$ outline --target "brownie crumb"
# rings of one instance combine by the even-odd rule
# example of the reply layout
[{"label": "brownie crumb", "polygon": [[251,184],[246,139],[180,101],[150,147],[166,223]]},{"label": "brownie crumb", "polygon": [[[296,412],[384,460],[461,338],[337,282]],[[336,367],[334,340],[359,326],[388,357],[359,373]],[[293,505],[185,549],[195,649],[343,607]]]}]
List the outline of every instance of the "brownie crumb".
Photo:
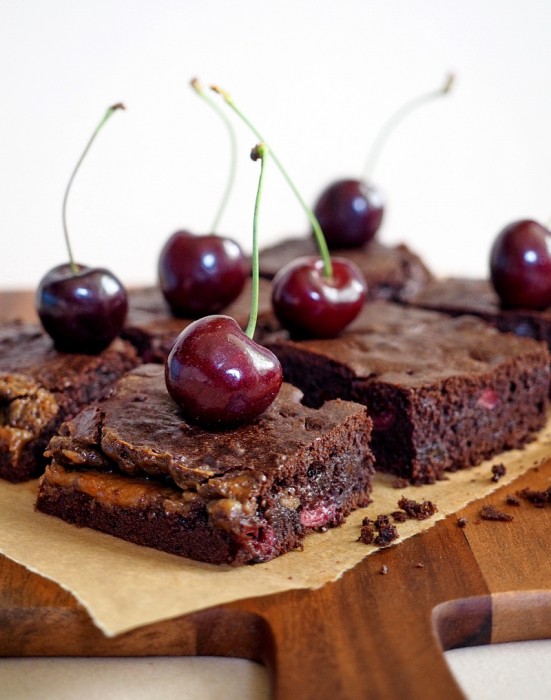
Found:
[{"label": "brownie crumb", "polygon": [[384,514],[379,514],[374,522],[367,517],[363,519],[358,540],[365,544],[374,544],[381,547],[387,546],[394,540],[398,538],[398,532],[395,526],[391,524],[389,516]]},{"label": "brownie crumb", "polygon": [[468,521],[465,517],[461,517],[457,519],[457,525],[461,528],[465,528],[468,523]]},{"label": "brownie crumb", "polygon": [[517,493],[522,498],[529,501],[536,507],[543,508],[546,504],[551,503],[551,487],[544,491],[539,491],[526,488]]},{"label": "brownie crumb", "polygon": [[381,514],[377,516],[377,517],[374,524],[376,529],[379,530],[384,527],[389,525],[390,524],[390,520],[388,515]]},{"label": "brownie crumb", "polygon": [[379,534],[375,537],[374,542],[377,546],[383,547],[386,546],[396,539],[398,538],[398,532],[395,526],[389,523],[381,526],[379,530]]},{"label": "brownie crumb", "polygon": [[491,478],[492,482],[498,482],[500,478],[506,474],[506,466],[502,463],[497,464],[493,464],[491,468],[492,476]]},{"label": "brownie crumb", "polygon": [[398,477],[394,479],[392,483],[392,487],[396,489],[402,489],[407,487],[411,484],[410,483],[407,478]]},{"label": "brownie crumb", "polygon": [[425,565],[423,563],[419,562],[415,564],[415,568],[420,568],[420,569],[424,568]]},{"label": "brownie crumb", "polygon": [[520,499],[516,496],[512,494],[508,494],[505,500],[506,500],[506,504],[512,506],[520,506]]},{"label": "brownie crumb", "polygon": [[437,506],[430,501],[424,500],[420,502],[402,497],[398,502],[399,508],[403,510],[407,515],[410,518],[418,520],[423,520],[428,518],[438,511]]},{"label": "brownie crumb", "polygon": [[407,513],[403,510],[399,510],[391,513],[392,516],[395,522],[401,523],[405,522],[408,518],[408,517]]},{"label": "brownie crumb", "polygon": [[381,575],[385,575],[388,574],[389,570],[387,566],[386,565],[382,565],[379,572]]},{"label": "brownie crumb", "polygon": [[513,520],[513,516],[498,510],[493,505],[487,505],[482,507],[480,514],[481,518],[485,520],[497,521],[501,521],[505,522]]},{"label": "brownie crumb", "polygon": [[375,530],[374,526],[373,521],[365,522],[369,520],[366,518],[362,524],[360,531],[360,535],[357,541],[367,544],[373,544],[375,537]]}]

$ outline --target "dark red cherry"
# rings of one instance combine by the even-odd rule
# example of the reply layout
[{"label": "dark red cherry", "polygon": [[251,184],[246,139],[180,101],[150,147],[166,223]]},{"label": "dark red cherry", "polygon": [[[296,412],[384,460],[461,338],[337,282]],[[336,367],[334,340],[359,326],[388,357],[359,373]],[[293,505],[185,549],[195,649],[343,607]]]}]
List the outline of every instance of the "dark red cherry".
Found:
[{"label": "dark red cherry", "polygon": [[322,259],[313,257],[300,257],[285,266],[275,276],[272,285],[272,302],[275,314],[282,325],[290,331],[292,335],[303,337],[329,338],[337,336],[359,313],[366,298],[367,286],[363,275],[353,262],[340,258],[332,258],[333,274],[331,280],[325,276]]},{"label": "dark red cherry", "polygon": [[161,290],[174,315],[189,318],[198,318],[206,315],[220,312],[240,295],[249,272],[249,266],[239,245],[231,239],[213,234],[199,236],[186,231],[177,231],[168,239],[161,252],[158,264],[158,273]]},{"label": "dark red cherry", "polygon": [[70,264],[62,264],[50,270],[40,281],[36,294],[36,309],[44,329],[52,338],[57,350],[64,352],[95,354],[107,347],[119,333],[125,321],[127,310],[127,294],[121,282],[109,270],[76,265],[76,273]]},{"label": "dark red cherry", "polygon": [[321,194],[314,207],[314,212],[324,233],[328,246],[332,249],[361,247],[371,240],[377,232],[381,224],[384,211],[384,202],[378,191],[373,187],[359,180],[351,179],[343,179],[335,182],[326,188]]},{"label": "dark red cherry", "polygon": [[490,257],[490,274],[493,285],[504,306],[531,309],[542,309],[551,306],[551,231],[533,220],[520,220],[508,225],[499,233],[492,246]]},{"label": "dark red cherry", "polygon": [[227,316],[217,315],[196,320],[185,329],[176,340],[165,365],[165,377],[167,389],[171,397],[181,409],[186,419],[205,427],[218,428],[232,427],[252,420],[266,410],[278,394],[282,381],[282,368],[276,356],[269,350],[252,341],[240,328],[234,319]]}]

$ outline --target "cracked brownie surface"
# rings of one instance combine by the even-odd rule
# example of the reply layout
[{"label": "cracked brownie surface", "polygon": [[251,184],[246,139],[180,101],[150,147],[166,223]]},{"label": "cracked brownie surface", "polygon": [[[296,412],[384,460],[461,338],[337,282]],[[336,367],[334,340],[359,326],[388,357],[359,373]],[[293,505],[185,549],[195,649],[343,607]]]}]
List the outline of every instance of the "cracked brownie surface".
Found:
[{"label": "cracked brownie surface", "polygon": [[37,505],[38,509],[77,524],[90,526],[141,544],[211,563],[244,564],[268,560],[299,546],[306,533],[340,524],[352,509],[369,504],[373,473],[373,457],[369,448],[371,423],[363,406],[339,400],[330,402],[319,411],[302,405],[300,390],[285,384],[273,405],[249,425],[216,433],[186,423],[165,390],[163,367],[144,364],[119,381],[108,400],[91,406],[61,428],[60,435],[53,438],[47,451],[52,461],[41,481]]},{"label": "cracked brownie surface", "polygon": [[13,482],[23,481],[38,476],[43,470],[45,462],[43,453],[48,441],[62,422],[76,414],[81,407],[103,396],[117,378],[137,364],[136,354],[130,344],[117,340],[99,355],[65,354],[56,351],[49,336],[45,335],[38,325],[14,322],[0,325],[0,477]]},{"label": "cracked brownie surface", "polygon": [[549,379],[549,352],[543,343],[499,332],[479,319],[467,316],[453,318],[433,312],[411,308],[383,301],[368,302],[359,316],[340,337],[329,340],[292,340],[281,330],[263,341],[281,360],[286,380],[300,387],[307,405],[320,406],[325,400],[337,397],[366,404],[373,423],[373,449],[379,468],[420,483],[436,481],[444,471],[471,466],[504,450],[522,446],[546,422]]}]

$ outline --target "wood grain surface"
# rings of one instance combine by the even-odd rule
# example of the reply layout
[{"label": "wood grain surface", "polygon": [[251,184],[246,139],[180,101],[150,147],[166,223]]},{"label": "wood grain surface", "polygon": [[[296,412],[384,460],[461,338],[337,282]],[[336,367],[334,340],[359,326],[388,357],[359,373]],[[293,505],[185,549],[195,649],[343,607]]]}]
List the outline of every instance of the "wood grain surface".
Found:
[{"label": "wood grain surface", "polygon": [[[523,499],[511,522],[482,521],[478,501],[421,534],[366,558],[338,581],[316,590],[302,590],[245,600],[140,628],[113,638],[106,638],[92,623],[84,609],[61,587],[0,556],[0,656],[96,656],[217,655],[253,659],[266,665],[271,675],[274,699],[283,700],[344,700],[360,698],[444,698],[451,700],[464,697],[447,666],[441,650],[462,646],[551,637],[551,506],[539,509]],[[514,482],[485,498],[483,502],[501,508],[507,495],[526,487],[541,490],[551,486],[551,461],[531,470]],[[16,293],[0,295],[0,317],[29,316],[33,296]],[[457,525],[459,516],[468,520],[465,528]]]}]

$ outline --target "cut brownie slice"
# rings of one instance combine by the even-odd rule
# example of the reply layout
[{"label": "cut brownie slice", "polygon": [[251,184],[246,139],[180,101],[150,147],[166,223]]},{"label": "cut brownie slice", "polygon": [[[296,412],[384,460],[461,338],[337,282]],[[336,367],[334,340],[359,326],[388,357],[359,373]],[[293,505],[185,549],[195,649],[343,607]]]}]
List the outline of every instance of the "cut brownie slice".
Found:
[{"label": "cut brownie slice", "polygon": [[373,473],[373,458],[369,448],[371,424],[364,407],[350,402],[332,401],[318,411],[301,405],[301,391],[285,383],[275,403],[251,424],[215,433],[186,423],[166,392],[163,367],[154,364],[141,366],[119,381],[109,399],[84,410],[53,438],[47,451],[53,460],[41,480],[36,508],[75,524],[88,526],[143,545],[206,562],[240,564],[266,561],[300,546],[305,533],[340,524],[352,509],[369,504]]},{"label": "cut brownie slice", "polygon": [[499,298],[488,279],[448,278],[431,281],[423,290],[408,300],[415,306],[438,311],[454,316],[465,314],[475,315],[490,323],[501,331],[512,332],[518,335],[545,341],[551,349],[551,309],[542,310],[514,309],[502,308]]},{"label": "cut brownie slice", "polygon": [[[144,363],[164,362],[176,338],[194,320],[175,317],[171,312],[159,288],[154,286],[130,291],[128,295],[129,301],[129,309],[125,325],[120,336],[131,342],[136,348]],[[233,317],[242,328],[247,327],[251,305],[251,281],[248,280],[241,295],[221,313]],[[271,329],[274,322],[271,312],[271,285],[267,280],[261,280],[259,291],[259,307],[257,328],[259,334]]]},{"label": "cut brownie slice", "polygon": [[56,351],[51,340],[37,325],[13,322],[0,325],[0,478],[15,482],[31,479],[42,473],[45,463],[43,452],[53,434],[62,422],[76,414],[82,407],[104,395],[122,374],[136,366],[138,362],[134,348],[130,344],[118,339],[99,355],[65,354]]},{"label": "cut brownie slice", "polygon": [[281,331],[263,340],[281,360],[286,380],[300,387],[309,406],[320,406],[325,400],[337,397],[365,404],[373,421],[373,450],[378,468],[406,477],[416,483],[432,482],[441,477],[443,472],[473,465],[506,449],[519,447],[545,424],[549,381],[549,352],[543,343],[501,333],[478,319],[468,316],[453,318],[433,312],[378,301],[367,303],[349,331],[337,339],[292,341]]},{"label": "cut brownie slice", "polygon": [[[332,255],[350,259],[359,267],[366,279],[368,286],[368,295],[370,299],[406,300],[419,292],[433,276],[418,256],[404,245],[386,246],[374,240],[360,249],[332,250]],[[291,238],[260,252],[260,275],[271,280],[283,266],[300,256],[318,254],[314,239],[309,238]]]}]

